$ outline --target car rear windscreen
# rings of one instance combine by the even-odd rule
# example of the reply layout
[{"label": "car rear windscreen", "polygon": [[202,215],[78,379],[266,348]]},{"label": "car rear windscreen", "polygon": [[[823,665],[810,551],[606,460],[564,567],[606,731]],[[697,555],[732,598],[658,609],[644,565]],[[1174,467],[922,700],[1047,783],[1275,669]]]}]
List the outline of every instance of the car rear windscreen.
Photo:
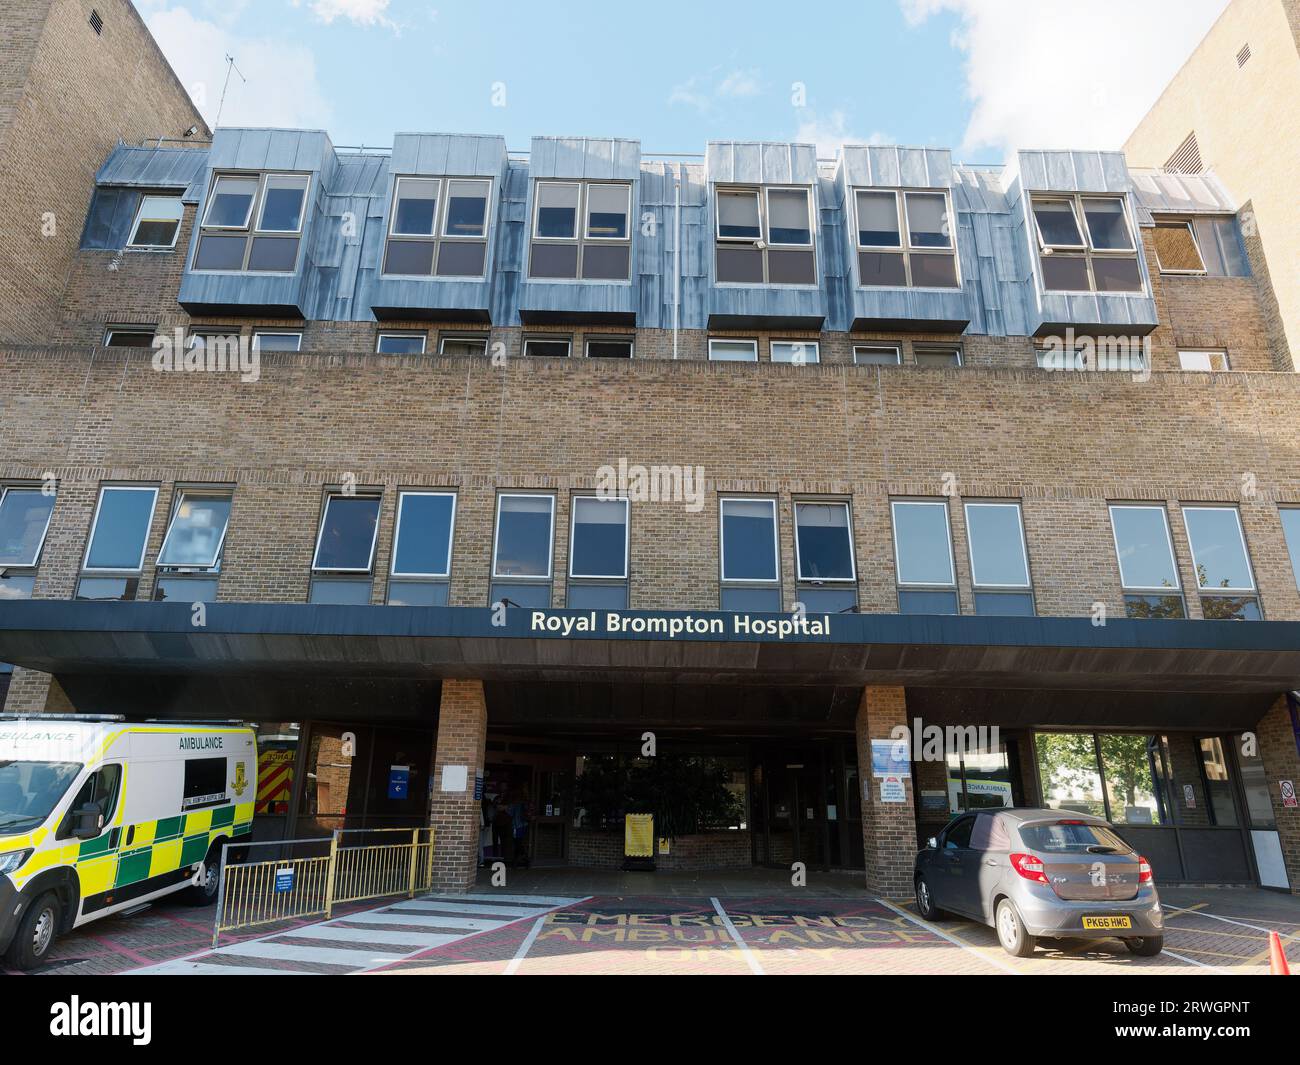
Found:
[{"label": "car rear windscreen", "polygon": [[1020,834],[1025,844],[1034,850],[1055,853],[1088,852],[1089,847],[1104,847],[1119,853],[1127,853],[1130,849],[1126,843],[1106,827],[1085,822],[1064,821],[1054,823],[1050,822],[1021,826]]}]

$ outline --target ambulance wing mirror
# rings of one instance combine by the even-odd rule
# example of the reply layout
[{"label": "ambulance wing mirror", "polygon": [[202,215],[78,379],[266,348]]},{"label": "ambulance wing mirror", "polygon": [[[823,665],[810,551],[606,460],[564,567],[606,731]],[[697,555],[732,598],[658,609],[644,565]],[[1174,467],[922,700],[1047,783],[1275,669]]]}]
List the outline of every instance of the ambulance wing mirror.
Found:
[{"label": "ambulance wing mirror", "polygon": [[77,839],[89,840],[97,838],[101,832],[104,818],[100,806],[90,803],[82,806],[75,813],[72,835]]}]

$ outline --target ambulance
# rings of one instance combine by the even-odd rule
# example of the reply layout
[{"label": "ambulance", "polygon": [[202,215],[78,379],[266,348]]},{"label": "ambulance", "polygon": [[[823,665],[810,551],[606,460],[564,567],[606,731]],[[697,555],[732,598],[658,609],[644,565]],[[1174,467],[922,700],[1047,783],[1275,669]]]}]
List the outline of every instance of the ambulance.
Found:
[{"label": "ambulance", "polygon": [[257,789],[257,750],[253,730],[237,724],[130,722],[117,716],[0,715],[0,950],[8,967],[29,970],[47,959],[56,936],[102,917],[138,909],[161,897],[180,892],[193,905],[211,904],[217,897],[222,845],[250,837]]}]

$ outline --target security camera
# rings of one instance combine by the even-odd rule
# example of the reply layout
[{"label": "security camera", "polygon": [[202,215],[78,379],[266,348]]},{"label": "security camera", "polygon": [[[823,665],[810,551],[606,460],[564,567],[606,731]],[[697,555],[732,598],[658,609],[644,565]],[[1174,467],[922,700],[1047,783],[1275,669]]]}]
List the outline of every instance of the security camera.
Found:
[{"label": "security camera", "polygon": [[183,136],[187,138],[195,136],[198,132],[198,128],[197,125],[192,125],[184,132]]}]

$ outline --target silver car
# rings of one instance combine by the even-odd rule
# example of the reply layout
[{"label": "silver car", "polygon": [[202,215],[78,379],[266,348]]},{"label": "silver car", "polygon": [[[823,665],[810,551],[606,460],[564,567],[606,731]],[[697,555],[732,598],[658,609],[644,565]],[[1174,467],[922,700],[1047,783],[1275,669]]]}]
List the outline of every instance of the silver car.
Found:
[{"label": "silver car", "polygon": [[1060,810],[1007,808],[970,812],[957,817],[917,855],[914,868],[915,897],[920,914],[927,919],[942,919],[948,912],[993,926],[1004,949],[1017,957],[1030,957],[1038,939],[1121,939],[1129,951],[1140,956],[1156,956],[1163,948],[1163,914],[1149,863],[1119,837],[1104,818]]}]

